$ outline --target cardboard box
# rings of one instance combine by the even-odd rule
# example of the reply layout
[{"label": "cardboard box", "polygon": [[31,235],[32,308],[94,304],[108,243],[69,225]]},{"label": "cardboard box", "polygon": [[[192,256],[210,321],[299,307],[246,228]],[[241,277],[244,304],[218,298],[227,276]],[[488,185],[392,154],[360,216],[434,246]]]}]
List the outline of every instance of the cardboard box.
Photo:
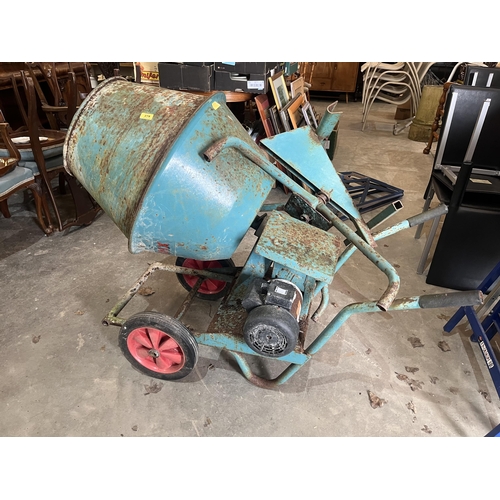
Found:
[{"label": "cardboard box", "polygon": [[137,66],[139,66],[140,72],[140,82],[146,84],[159,85],[159,79],[158,62],[135,62],[134,65],[134,73],[136,81],[138,80],[136,73],[137,69]]},{"label": "cardboard box", "polygon": [[193,90],[206,92],[214,90],[214,76],[213,65],[205,66],[198,66],[176,63],[167,63],[162,62],[158,63],[160,87],[178,90]]},{"label": "cardboard box", "polygon": [[270,72],[263,74],[241,74],[223,71],[215,71],[215,90],[226,91],[256,93],[254,94],[266,93],[268,89],[268,79],[270,75]]},{"label": "cardboard box", "polygon": [[224,71],[241,74],[263,74],[275,68],[279,64],[275,62],[215,62],[215,71]]}]

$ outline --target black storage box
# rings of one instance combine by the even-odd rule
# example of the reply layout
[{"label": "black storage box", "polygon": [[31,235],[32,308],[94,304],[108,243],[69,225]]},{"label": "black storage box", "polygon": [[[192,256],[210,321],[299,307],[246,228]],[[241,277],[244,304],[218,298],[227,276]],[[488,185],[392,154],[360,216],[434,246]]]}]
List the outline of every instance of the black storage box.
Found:
[{"label": "black storage box", "polygon": [[190,64],[171,63],[159,62],[158,66],[160,87],[178,90],[214,91],[214,72],[213,65],[205,66],[206,65],[198,66]]},{"label": "black storage box", "polygon": [[183,64],[193,66],[210,66],[214,65],[214,62],[183,62],[179,64]]},{"label": "black storage box", "polygon": [[239,92],[246,92],[258,94],[266,93],[268,89],[268,79],[270,75],[270,72],[263,74],[242,74],[223,71],[215,71],[215,90]]},{"label": "black storage box", "polygon": [[234,73],[245,74],[263,74],[275,68],[280,63],[274,62],[215,62],[215,71],[225,71]]}]

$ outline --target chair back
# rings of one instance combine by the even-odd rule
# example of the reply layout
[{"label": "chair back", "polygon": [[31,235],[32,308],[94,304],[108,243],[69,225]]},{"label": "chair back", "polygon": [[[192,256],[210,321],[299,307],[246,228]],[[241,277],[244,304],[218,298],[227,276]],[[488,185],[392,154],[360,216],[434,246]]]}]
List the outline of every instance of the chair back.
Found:
[{"label": "chair back", "polygon": [[8,129],[8,125],[4,119],[3,113],[0,110],[0,142],[4,144],[9,154],[9,157],[0,157],[0,177],[7,175],[15,169],[21,159],[19,151],[12,142],[9,136]]},{"label": "chair back", "polygon": [[[55,63],[26,62],[25,64],[28,74],[31,78],[42,109],[46,115],[51,129],[58,130],[62,128],[67,129],[71,120],[75,113],[77,108],[78,96],[75,72],[69,71],[64,77],[58,78]],[[44,92],[35,72],[37,69],[42,76],[41,80],[45,81],[50,93],[48,99]]]},{"label": "chair back", "polygon": [[490,88],[500,88],[500,68],[493,68],[470,65],[467,65],[464,80],[464,84],[470,86],[485,87]]},{"label": "chair back", "polygon": [[[465,161],[471,161],[476,168],[490,169],[496,171],[500,170],[500,143],[498,135],[500,120],[500,89],[476,87],[454,84],[449,89],[444,112],[441,131],[436,151],[435,167],[450,166],[460,166]],[[467,159],[467,151],[471,147],[470,142],[479,119],[483,120],[481,132],[474,147],[473,155]],[[484,108],[484,117],[481,117],[481,112]]]}]

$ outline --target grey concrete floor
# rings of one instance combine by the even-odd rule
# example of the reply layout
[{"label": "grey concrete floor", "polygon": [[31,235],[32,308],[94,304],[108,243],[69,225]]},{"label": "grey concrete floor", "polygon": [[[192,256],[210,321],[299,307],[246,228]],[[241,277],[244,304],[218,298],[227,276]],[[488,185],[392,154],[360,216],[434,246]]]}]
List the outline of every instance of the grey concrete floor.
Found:
[{"label": "grey concrete floor", "polygon": [[[33,207],[25,205],[21,196],[11,201],[12,219],[0,218],[0,277],[2,296],[0,303],[0,436],[356,436],[431,437],[460,436],[482,437],[500,422],[500,402],[477,345],[471,343],[465,325],[446,335],[442,327],[455,310],[436,309],[352,316],[318,354],[284,385],[272,391],[255,387],[242,376],[229,356],[218,349],[200,346],[200,360],[189,376],[177,382],[155,381],[132,368],[117,345],[119,327],[103,327],[100,320],[153,261],[173,263],[174,258],[153,254],[129,254],[126,239],[106,214],[99,217],[91,226],[45,237],[34,223]],[[338,103],[342,113],[334,165],[338,171],[356,171],[404,189],[403,209],[392,217],[391,224],[420,212],[432,164],[432,155],[422,155],[424,144],[408,140],[408,130],[395,137],[392,132],[395,107],[384,103],[374,104],[365,130],[361,132],[361,102]],[[330,305],[317,324],[311,324],[308,339],[312,341],[343,306],[352,302],[377,299],[386,285],[386,277],[364,257],[356,253],[337,274],[330,288]],[[426,225],[421,240],[415,240],[413,228],[379,242],[379,251],[399,270],[402,284],[398,297],[448,291],[425,284],[425,276],[415,274],[428,229]],[[175,276],[158,273],[148,283],[155,294],[136,297],[124,311],[124,315],[144,310],[175,311],[185,295]],[[216,311],[216,304],[198,301],[186,321],[191,327],[202,330]],[[256,370],[274,375],[284,367],[283,362],[252,358]],[[237,265],[243,265],[255,236],[249,233],[233,257]],[[371,408],[368,391],[386,401],[381,407]],[[314,107],[321,113],[329,101],[317,100]],[[437,346],[444,339],[451,350],[445,352]],[[421,347],[412,347],[411,336],[420,339]],[[270,198],[281,199],[283,193],[275,191]],[[402,381],[397,374],[409,377]]]}]

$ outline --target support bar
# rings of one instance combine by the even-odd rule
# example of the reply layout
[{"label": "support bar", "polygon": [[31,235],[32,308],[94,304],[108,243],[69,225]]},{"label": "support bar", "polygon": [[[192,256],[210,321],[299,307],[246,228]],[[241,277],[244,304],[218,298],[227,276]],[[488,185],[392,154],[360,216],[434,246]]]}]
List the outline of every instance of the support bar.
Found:
[{"label": "support bar", "polygon": [[[374,234],[375,241],[382,239],[395,234],[401,231],[435,218],[439,217],[443,214],[447,213],[448,209],[446,205],[443,204],[431,210],[424,211],[420,214],[413,216],[379,232]],[[356,250],[356,246],[350,244],[339,257],[335,271],[338,272],[339,270]]]},{"label": "support bar", "polygon": [[[239,353],[228,351],[235,359],[241,369],[244,376],[252,383],[260,387],[270,389],[282,384],[289,380],[298,370],[322,348],[339,329],[352,314],[359,313],[366,313],[381,312],[377,302],[352,303],[344,307],[332,320],[323,331],[311,344],[304,352],[307,357],[303,364],[291,364],[285,368],[281,374],[273,379],[265,379],[254,374],[246,361]],[[399,311],[415,309],[420,309],[423,303],[428,307],[442,307],[452,303],[459,302],[463,305],[475,305],[481,300],[482,296],[480,291],[476,290],[471,292],[456,292],[448,294],[446,299],[443,299],[442,294],[411,297],[394,300],[388,309],[390,311]]]},{"label": "support bar", "polygon": [[355,233],[344,223],[329,210],[323,203],[317,207],[317,211],[326,217],[333,225],[333,226],[354,244],[353,251],[357,248],[388,277],[389,282],[388,286],[376,304],[381,310],[386,311],[399,292],[400,280],[399,276],[393,266],[377,252],[364,240]]},{"label": "support bar", "polygon": [[[219,281],[232,282],[236,274],[242,268],[221,268],[221,273],[219,273],[202,269],[198,270],[179,266],[164,264],[159,262],[155,262],[149,266],[146,271],[120,299],[102,321],[103,326],[115,325],[120,327],[126,320],[117,316],[125,307],[136,294],[140,288],[155,271],[162,270],[179,274],[197,276],[219,280]],[[233,274],[221,274],[227,272]]]}]

